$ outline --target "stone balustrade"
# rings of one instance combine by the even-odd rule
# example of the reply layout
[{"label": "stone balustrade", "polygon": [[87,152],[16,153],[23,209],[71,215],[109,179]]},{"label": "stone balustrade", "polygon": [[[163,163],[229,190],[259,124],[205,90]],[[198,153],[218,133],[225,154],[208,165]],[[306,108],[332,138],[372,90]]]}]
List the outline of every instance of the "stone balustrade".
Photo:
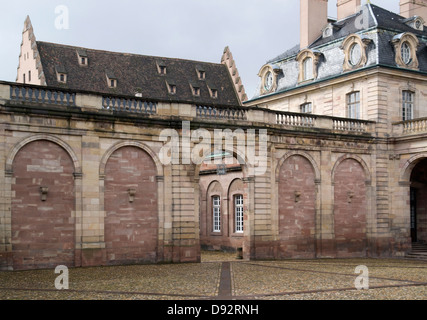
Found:
[{"label": "stone balustrade", "polygon": [[[29,103],[48,105],[56,105],[70,107],[77,107],[85,109],[97,109],[101,111],[116,113],[130,113],[142,116],[159,117],[169,116],[190,118],[218,122],[228,121],[249,122],[269,126],[282,127],[288,130],[313,130],[320,129],[347,134],[371,134],[375,132],[375,123],[370,121],[340,118],[318,115],[286,112],[255,107],[231,106],[199,105],[190,102],[184,103],[146,99],[139,97],[127,97],[111,95],[104,95],[91,92],[79,91],[73,91],[66,89],[45,87],[4,82],[0,82],[0,101],[11,101],[18,104]],[[426,128],[426,120],[405,124],[404,131],[409,132]]]},{"label": "stone balustrade", "polygon": [[399,122],[393,124],[393,134],[394,136],[405,135],[420,134],[425,133],[427,132],[427,118],[421,118],[417,119]]}]

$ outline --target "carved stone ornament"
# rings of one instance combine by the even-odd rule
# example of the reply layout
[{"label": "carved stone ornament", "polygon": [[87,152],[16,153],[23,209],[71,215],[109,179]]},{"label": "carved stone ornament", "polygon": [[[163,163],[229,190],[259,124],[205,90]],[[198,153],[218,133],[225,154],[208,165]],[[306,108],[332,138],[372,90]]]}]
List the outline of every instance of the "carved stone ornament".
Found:
[{"label": "carved stone ornament", "polygon": [[341,48],[344,52],[345,57],[343,67],[343,71],[349,71],[360,68],[366,65],[368,59],[367,54],[367,48],[369,44],[372,40],[368,38],[363,38],[356,34],[352,34],[347,37],[343,42]]}]

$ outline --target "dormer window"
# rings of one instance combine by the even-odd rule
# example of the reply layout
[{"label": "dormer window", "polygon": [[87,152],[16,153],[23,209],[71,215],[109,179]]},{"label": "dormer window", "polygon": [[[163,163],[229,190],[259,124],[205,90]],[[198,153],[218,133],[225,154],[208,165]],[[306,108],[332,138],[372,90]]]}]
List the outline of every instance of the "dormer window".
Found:
[{"label": "dormer window", "polygon": [[424,24],[425,22],[423,18],[418,16],[415,16],[402,20],[402,22],[414,29],[420,31],[424,31]]},{"label": "dormer window", "polygon": [[157,64],[158,73],[161,75],[166,75],[167,73],[167,67],[164,61],[158,61]]},{"label": "dormer window", "polygon": [[329,37],[333,35],[333,27],[331,23],[330,23],[323,29],[323,33],[322,37],[325,38]]},{"label": "dormer window", "polygon": [[419,44],[419,40],[414,34],[410,33],[404,33],[395,36],[392,40],[392,44],[394,45],[395,51],[395,62],[398,67],[407,68],[415,70],[418,70],[419,64],[417,55],[417,51]]},{"label": "dormer window", "polygon": [[86,50],[80,49],[78,49],[77,52],[77,54],[79,65],[83,66],[87,66],[88,64],[88,58]]},{"label": "dormer window", "polygon": [[299,73],[298,82],[303,82],[317,79],[318,74],[317,70],[321,53],[317,51],[313,51],[308,49],[304,49],[298,54],[296,59],[299,65]]},{"label": "dormer window", "polygon": [[208,88],[210,93],[211,98],[216,99],[218,98],[218,91],[216,87],[212,84],[208,84]]},{"label": "dormer window", "polygon": [[206,78],[206,73],[204,69],[200,67],[197,67],[197,73],[199,80],[205,80]]},{"label": "dormer window", "polygon": [[63,66],[56,66],[57,81],[60,83],[66,83],[67,81],[67,72]]},{"label": "dormer window", "polygon": [[351,34],[344,40],[341,46],[345,56],[343,66],[343,71],[351,71],[366,66],[368,59],[367,51],[369,45],[372,41],[371,39],[366,37],[355,34]]},{"label": "dormer window", "polygon": [[166,82],[169,94],[173,94],[172,95],[176,94],[177,90],[176,83],[174,81],[170,80],[166,81]]},{"label": "dormer window", "polygon": [[116,88],[117,86],[117,79],[115,75],[112,71],[108,71],[106,72],[107,84],[109,88]]},{"label": "dormer window", "polygon": [[193,96],[200,96],[200,86],[197,84],[190,84],[191,86]]}]

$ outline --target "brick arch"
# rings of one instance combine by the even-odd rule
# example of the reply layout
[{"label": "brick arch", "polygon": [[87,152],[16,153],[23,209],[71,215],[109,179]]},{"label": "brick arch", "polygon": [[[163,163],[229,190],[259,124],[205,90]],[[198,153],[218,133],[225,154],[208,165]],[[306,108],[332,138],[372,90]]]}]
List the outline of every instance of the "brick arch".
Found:
[{"label": "brick arch", "polygon": [[314,258],[316,253],[315,235],[316,231],[316,173],[311,161],[304,155],[297,153],[287,155],[281,164],[277,179],[278,183],[278,252],[280,258]]},{"label": "brick arch", "polygon": [[337,257],[347,258],[354,257],[365,257],[367,253],[367,227],[368,207],[367,184],[366,171],[361,162],[352,157],[342,157],[334,168],[333,177],[333,187],[334,203],[333,207],[334,219],[334,229],[336,253]]},{"label": "brick arch", "polygon": [[107,264],[150,263],[157,262],[159,246],[158,239],[160,219],[159,214],[159,198],[157,177],[159,172],[155,162],[150,154],[144,149],[140,148],[140,144],[118,144],[113,148],[105,162],[103,169],[103,186],[101,194],[103,201],[103,208],[105,212],[104,227],[104,234],[106,249]]},{"label": "brick arch", "polygon": [[349,159],[353,159],[355,161],[359,163],[359,164],[362,168],[364,172],[365,178],[365,184],[370,185],[372,180],[371,175],[369,168],[364,160],[360,157],[356,155],[351,154],[347,154],[340,157],[336,162],[332,170],[332,181],[336,180],[335,179],[335,174],[337,169],[342,162]]},{"label": "brick arch", "polygon": [[6,173],[11,173],[12,171],[13,162],[18,152],[26,145],[32,142],[40,140],[44,140],[52,142],[58,145],[64,149],[68,154],[71,157],[74,167],[75,174],[78,175],[82,173],[82,168],[77,156],[73,149],[65,142],[59,138],[51,135],[41,134],[43,135],[36,135],[24,138],[13,147],[10,151],[6,159],[6,168],[5,166]]},{"label": "brick arch", "polygon": [[61,265],[75,266],[76,203],[75,186],[75,169],[72,157],[63,147],[50,139],[26,139],[17,152],[13,151],[9,158],[13,160],[10,171],[12,175],[11,190],[14,195],[11,201],[11,235],[14,269],[52,268]]},{"label": "brick arch", "polygon": [[123,147],[129,146],[133,146],[141,149],[147,153],[152,159],[155,165],[157,173],[157,176],[163,176],[163,166],[155,152],[151,150],[148,146],[143,143],[135,141],[125,141],[123,142],[119,142],[112,146],[103,156],[100,163],[99,174],[101,178],[105,175],[105,169],[107,162],[115,151]]},{"label": "brick arch", "polygon": [[287,153],[278,161],[275,174],[276,180],[277,183],[279,180],[280,171],[284,162],[291,157],[297,155],[304,157],[308,161],[310,162],[314,171],[314,177],[315,181],[320,182],[321,178],[321,175],[319,167],[317,163],[313,157],[308,153],[303,151],[291,151]]}]

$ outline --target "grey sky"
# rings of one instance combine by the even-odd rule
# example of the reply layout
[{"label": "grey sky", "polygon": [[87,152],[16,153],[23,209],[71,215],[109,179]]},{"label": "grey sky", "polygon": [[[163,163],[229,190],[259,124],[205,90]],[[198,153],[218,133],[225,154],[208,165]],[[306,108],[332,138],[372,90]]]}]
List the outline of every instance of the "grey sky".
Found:
[{"label": "grey sky", "polygon": [[[94,1],[90,0],[46,0],[40,1],[16,0],[14,1],[3,1],[0,16],[0,80],[15,81],[24,20],[28,14],[32,21],[37,40],[111,51],[187,59],[219,63],[224,47],[229,46],[232,52],[248,95],[252,97],[258,83],[257,73],[265,62],[299,43],[299,0],[157,0],[153,1],[115,0]],[[65,5],[69,12],[69,29],[58,30],[55,26],[55,21],[58,17],[54,10],[61,5]],[[399,13],[399,0],[371,0],[372,3],[394,12]],[[329,0],[329,16],[336,17],[336,0]]]}]

